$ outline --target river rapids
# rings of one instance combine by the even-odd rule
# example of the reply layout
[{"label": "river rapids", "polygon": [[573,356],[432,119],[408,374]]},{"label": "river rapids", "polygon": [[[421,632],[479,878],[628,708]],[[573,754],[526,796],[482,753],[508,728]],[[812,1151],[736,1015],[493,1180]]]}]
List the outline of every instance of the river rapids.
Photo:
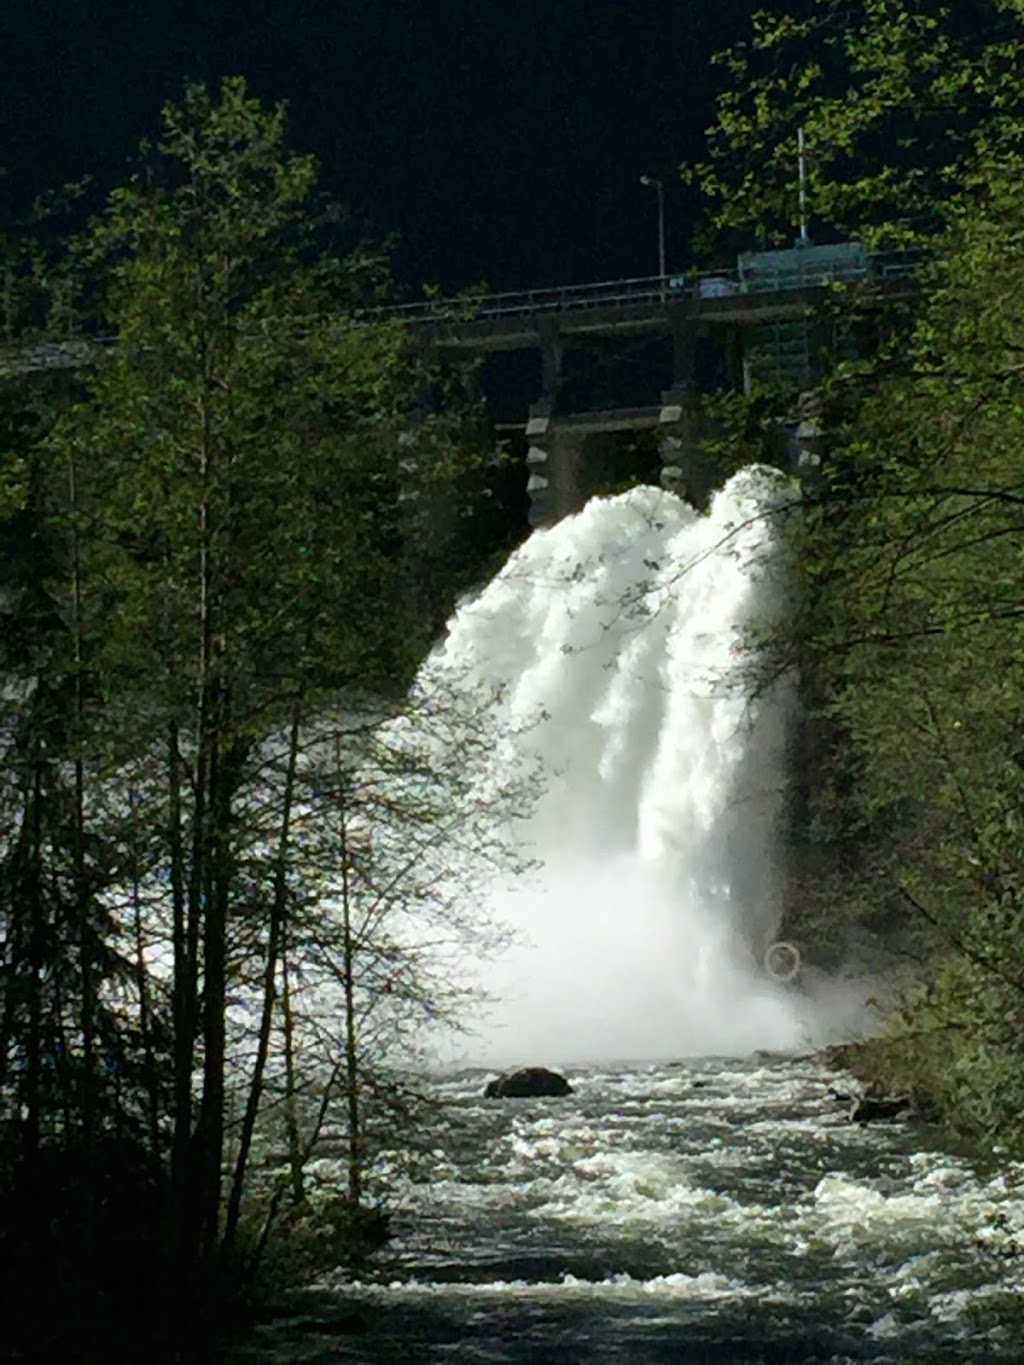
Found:
[{"label": "river rapids", "polygon": [[574,1094],[564,1099],[483,1101],[484,1074],[466,1074],[437,1083],[444,1110],[424,1174],[395,1183],[395,1240],[364,1269],[324,1277],[281,1319],[262,1328],[234,1359],[237,1365],[324,1365],[328,1362],[538,1362],[737,1365],[867,1362],[1019,1362],[1024,1352],[1024,1169],[950,1154],[925,1130],[900,1124],[852,1125],[827,1088],[845,1084],[810,1060],[755,1058],[571,1071]]},{"label": "river rapids", "polygon": [[[449,1052],[432,1082],[438,1113],[419,1136],[422,1159],[412,1173],[386,1152],[381,1166],[394,1212],[393,1241],[357,1270],[329,1272],[234,1353],[234,1363],[360,1361],[792,1363],[805,1362],[1018,1361],[1024,1357],[1024,1170],[952,1151],[920,1125],[853,1125],[832,1092],[851,1083],[826,1071],[815,1050],[868,1025],[873,984],[852,971],[837,981],[807,968],[785,983],[764,968],[785,911],[774,869],[794,687],[785,677],[755,689],[750,681],[751,631],[770,630],[787,603],[777,525],[796,495],[779,475],[755,468],[735,476],[704,516],[653,487],[591,502],[579,515],[532,536],[481,594],[463,604],[423,677],[427,688],[455,675],[488,689],[508,738],[494,745],[494,768],[539,765],[544,782],[517,835],[539,868],[515,888],[495,881],[487,910],[513,921],[522,939],[510,956],[474,966],[496,1003]],[[574,1093],[562,1099],[484,1101],[486,1079],[507,1063],[556,1065],[571,1077]],[[326,1158],[310,1174],[329,1187],[340,1173]]]}]

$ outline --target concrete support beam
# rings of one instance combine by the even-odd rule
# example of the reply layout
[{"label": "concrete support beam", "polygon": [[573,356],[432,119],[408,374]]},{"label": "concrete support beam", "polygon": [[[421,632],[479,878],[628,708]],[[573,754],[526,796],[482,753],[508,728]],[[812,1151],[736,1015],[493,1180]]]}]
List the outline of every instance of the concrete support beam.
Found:
[{"label": "concrete support beam", "polygon": [[697,392],[696,365],[696,352],[697,328],[693,320],[685,317],[678,312],[673,312],[670,319],[672,331],[673,357],[672,388],[677,391],[688,393],[695,396]]},{"label": "concrete support beam", "polygon": [[687,465],[694,441],[696,418],[695,391],[684,383],[662,392],[658,446],[661,463],[660,481],[663,487],[683,498],[687,498]]},{"label": "concrete support beam", "polygon": [[730,386],[735,392],[743,393],[745,386],[745,330],[740,326],[731,323],[724,330],[724,346],[726,362],[726,369]]},{"label": "concrete support beam", "polygon": [[710,419],[702,413],[697,396],[684,386],[663,391],[658,444],[661,466],[660,481],[663,487],[700,508],[706,506],[712,492],[721,480],[721,471],[712,447],[725,436],[721,424]]},{"label": "concrete support beam", "polygon": [[557,318],[541,317],[537,324],[537,330],[541,356],[541,401],[553,405],[556,401],[561,384],[564,355],[564,344],[559,332]]},{"label": "concrete support beam", "polygon": [[540,403],[532,406],[526,430],[528,446],[527,459],[529,474],[527,489],[530,501],[529,522],[534,527],[550,525],[580,509],[585,501],[582,479],[583,455],[586,434],[561,425],[551,417],[550,404]]}]

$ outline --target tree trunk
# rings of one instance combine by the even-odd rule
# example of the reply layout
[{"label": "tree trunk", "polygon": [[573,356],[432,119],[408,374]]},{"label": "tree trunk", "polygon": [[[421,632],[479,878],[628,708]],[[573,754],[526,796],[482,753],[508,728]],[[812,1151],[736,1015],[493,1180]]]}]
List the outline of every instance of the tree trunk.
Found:
[{"label": "tree trunk", "polygon": [[70,519],[70,618],[74,667],[72,716],[73,786],[72,848],[75,914],[80,976],[80,1022],[83,1078],[78,1087],[84,1151],[87,1221],[91,1230],[95,1209],[95,1116],[98,1082],[95,1042],[96,992],[93,963],[93,928],[91,922],[91,898],[85,861],[84,697],[80,543],[78,529],[77,474],[74,447],[73,442],[69,446],[68,475],[68,504]]},{"label": "tree trunk", "polygon": [[210,764],[210,822],[203,896],[203,987],[202,991],[203,1089],[196,1137],[197,1153],[197,1204],[201,1257],[208,1262],[217,1252],[219,1237],[225,1114],[226,1012],[226,938],[228,895],[231,882],[229,845],[232,802],[231,777],[222,740],[227,721],[227,705],[218,683],[210,709],[215,719]]},{"label": "tree trunk", "polygon": [[197,898],[187,894],[182,833],[182,770],[177,727],[172,720],[167,733],[168,833],[173,925],[172,929],[174,972],[172,999],[174,1095],[170,1198],[171,1251],[175,1278],[182,1283],[194,1252],[192,1129],[193,1125],[193,1073],[195,1054],[197,1010]]},{"label": "tree trunk", "polygon": [[29,917],[29,990],[26,1059],[25,1121],[23,1130],[24,1156],[27,1164],[34,1169],[37,1163],[41,1139],[42,1075],[42,981],[44,965],[44,909],[42,897],[42,761],[36,753],[33,757],[29,826],[30,845],[27,862]]},{"label": "tree trunk", "polygon": [[262,1002],[257,1047],[242,1125],[225,1222],[222,1251],[226,1256],[230,1254],[237,1229],[251,1144],[262,1098],[265,1069],[269,1053],[276,993],[276,983],[280,946],[287,919],[287,863],[299,744],[301,703],[297,698],[293,707],[279,840],[275,866],[273,894],[264,971]]},{"label": "tree trunk", "polygon": [[296,1073],[294,1047],[294,1020],[292,1006],[287,937],[287,925],[282,933],[281,950],[283,1042],[284,1048],[285,1084],[284,1109],[287,1144],[293,1203],[301,1204],[305,1199],[304,1176],[304,1155],[301,1148],[297,1108]]},{"label": "tree trunk", "polygon": [[363,1156],[358,1027],[355,996],[356,947],[352,924],[352,890],[350,872],[350,853],[348,845],[347,804],[343,781],[340,748],[336,741],[335,752],[339,789],[339,822],[342,893],[341,901],[343,944],[345,1051],[344,1085],[348,1118],[348,1199],[353,1206],[360,1205],[362,1196]]},{"label": "tree trunk", "polygon": [[161,1151],[160,1130],[161,1096],[161,1081],[153,1044],[149,973],[145,958],[145,943],[139,877],[139,838],[137,802],[132,797],[131,802],[134,851],[131,888],[135,955],[134,966],[139,1016],[139,1028],[143,1051],[145,1074],[144,1078],[150,1146],[154,1159],[159,1159]]}]

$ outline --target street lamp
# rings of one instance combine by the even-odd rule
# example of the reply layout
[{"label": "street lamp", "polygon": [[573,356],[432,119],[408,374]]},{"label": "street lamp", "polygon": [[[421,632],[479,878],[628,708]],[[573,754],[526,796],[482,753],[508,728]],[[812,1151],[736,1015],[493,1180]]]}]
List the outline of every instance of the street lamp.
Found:
[{"label": "street lamp", "polygon": [[658,254],[660,289],[661,297],[664,301],[666,278],[664,199],[664,185],[663,180],[645,175],[641,175],[640,180],[641,185],[654,187],[657,192],[658,226]]}]

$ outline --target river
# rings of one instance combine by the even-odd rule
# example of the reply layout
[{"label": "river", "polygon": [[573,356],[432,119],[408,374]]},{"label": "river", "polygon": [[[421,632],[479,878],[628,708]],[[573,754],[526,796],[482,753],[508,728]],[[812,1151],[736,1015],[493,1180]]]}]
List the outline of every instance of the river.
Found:
[{"label": "river", "polygon": [[395,1188],[395,1239],[355,1277],[339,1271],[314,1285],[290,1313],[258,1329],[232,1356],[232,1365],[325,1365],[328,1361],[681,1362],[687,1365],[869,1361],[1017,1362],[1023,1357],[1024,1168],[951,1153],[930,1130],[900,1123],[854,1125],[828,1091],[845,1083],[812,1060],[761,1056],[746,1060],[707,1059],[680,1064],[590,1068],[571,1075],[575,1093],[563,1099],[484,1101],[485,1073],[467,1073],[437,1082],[442,1107],[429,1171]]},{"label": "river", "polygon": [[[790,732],[798,704],[797,680],[788,674],[756,687],[759,642],[785,619],[789,590],[785,528],[799,512],[799,492],[775,471],[753,467],[733,477],[703,514],[655,487],[591,501],[582,512],[530,537],[482,592],[462,604],[420,679],[426,693],[469,678],[482,689],[503,729],[479,785],[483,804],[509,771],[539,769],[538,802],[515,836],[540,869],[511,889],[498,880],[481,902],[522,932],[522,944],[502,961],[476,963],[496,1010],[470,1030],[475,1059],[491,1066],[589,1057],[567,1099],[483,1101],[485,1070],[451,1070],[435,1087],[442,1105],[424,1171],[391,1182],[395,1238],[357,1277],[331,1274],[307,1293],[301,1310],[264,1326],[237,1354],[236,1363],[357,1361],[660,1362],[1021,1361],[1024,1325],[1018,1295],[1024,1244],[1024,1171],[949,1152],[930,1131],[897,1124],[857,1127],[828,1093],[846,1084],[809,1059],[825,1044],[874,1026],[886,984],[838,923],[833,934],[846,966],[831,977],[790,946],[778,971],[779,945],[800,932],[785,914],[784,839]],[[599,1058],[668,1056],[685,1062],[607,1067]]]}]

